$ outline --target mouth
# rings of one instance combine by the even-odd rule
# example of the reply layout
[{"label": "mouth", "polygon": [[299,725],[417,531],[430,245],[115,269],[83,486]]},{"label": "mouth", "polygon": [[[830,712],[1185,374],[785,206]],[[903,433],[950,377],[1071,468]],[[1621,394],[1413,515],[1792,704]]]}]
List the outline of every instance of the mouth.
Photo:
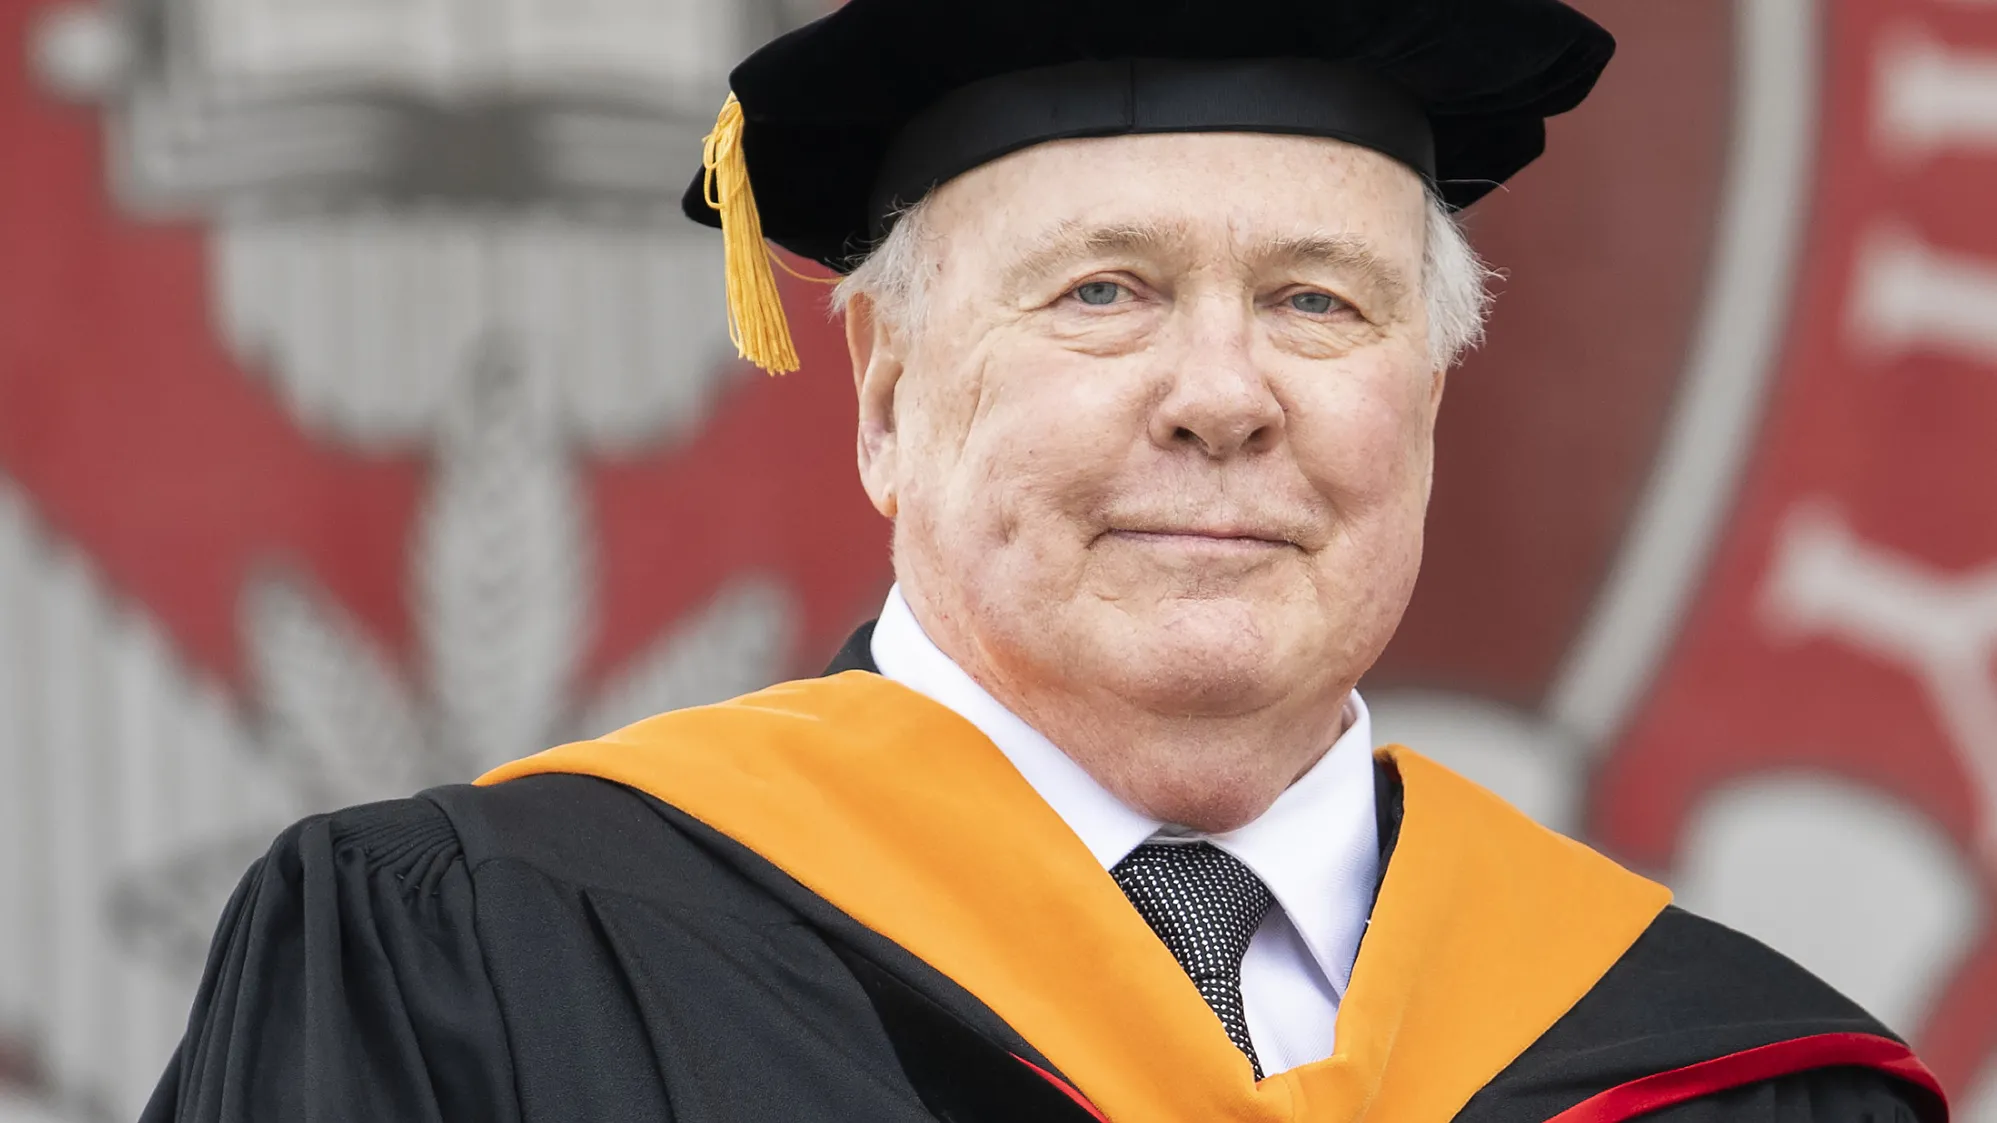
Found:
[{"label": "mouth", "polygon": [[1111,528],[1103,537],[1144,545],[1222,552],[1256,552],[1291,547],[1296,543],[1272,532],[1231,528]]}]

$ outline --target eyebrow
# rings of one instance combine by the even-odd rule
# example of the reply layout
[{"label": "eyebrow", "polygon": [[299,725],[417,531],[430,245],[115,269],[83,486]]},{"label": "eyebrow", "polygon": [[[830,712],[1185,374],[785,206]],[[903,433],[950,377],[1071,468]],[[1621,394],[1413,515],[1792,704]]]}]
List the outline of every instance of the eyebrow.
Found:
[{"label": "eyebrow", "polygon": [[1029,240],[1003,272],[1004,291],[1015,291],[1021,286],[1070,262],[1093,257],[1120,255],[1150,257],[1163,256],[1175,243],[1183,241],[1184,228],[1175,224],[1124,223],[1091,226],[1072,219],[1059,222]]},{"label": "eyebrow", "polygon": [[[1129,223],[1092,226],[1066,219],[1031,239],[1004,270],[1004,290],[1010,292],[1073,261],[1104,256],[1164,257],[1178,251],[1184,242],[1184,226],[1173,223]],[[1319,266],[1352,276],[1383,304],[1399,308],[1409,292],[1409,282],[1401,270],[1382,256],[1364,237],[1348,234],[1314,233],[1274,238],[1251,246],[1241,255],[1259,269],[1274,266]]]},{"label": "eyebrow", "polygon": [[1372,287],[1374,296],[1389,306],[1401,307],[1411,286],[1402,271],[1376,251],[1366,239],[1355,235],[1318,233],[1308,235],[1278,238],[1258,247],[1249,254],[1250,259],[1262,264],[1316,265],[1355,276]]}]

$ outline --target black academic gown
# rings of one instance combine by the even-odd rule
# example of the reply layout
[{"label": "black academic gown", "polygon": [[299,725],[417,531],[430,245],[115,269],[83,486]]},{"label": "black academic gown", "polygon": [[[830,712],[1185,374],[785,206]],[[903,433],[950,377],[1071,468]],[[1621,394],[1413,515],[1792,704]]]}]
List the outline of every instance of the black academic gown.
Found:
[{"label": "black academic gown", "polygon": [[[143,1117],[144,1123],[614,1122],[619,1123],[1022,1123],[1088,1123],[1090,1112],[1024,1063],[1059,1071],[978,999],[899,946],[853,920],[752,851],[655,798],[595,777],[544,775],[487,787],[457,786],[311,818],[288,830],[247,875],[224,912],[185,1036]],[[1887,1034],[1872,1018],[1797,966],[1747,937],[1674,908],[1667,909],[1578,1004],[1462,1107],[1461,1123],[1539,1123],[1624,1082],[1782,1041],[1833,1033]],[[1646,1115],[1659,1123],[1939,1123],[1941,1106],[1920,1086],[1872,1069],[1832,1066],[1747,1084]],[[1382,767],[1380,815],[1389,861],[1399,819],[1396,775]],[[868,666],[863,632],[834,669]]]}]

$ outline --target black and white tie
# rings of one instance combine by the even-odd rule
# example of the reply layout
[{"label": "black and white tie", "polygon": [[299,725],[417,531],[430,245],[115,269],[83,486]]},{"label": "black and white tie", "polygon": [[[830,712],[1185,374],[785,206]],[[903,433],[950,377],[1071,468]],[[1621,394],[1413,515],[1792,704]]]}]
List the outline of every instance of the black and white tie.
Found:
[{"label": "black and white tie", "polygon": [[1148,843],[1137,848],[1112,868],[1111,874],[1136,909],[1172,953],[1222,1023],[1228,1035],[1249,1060],[1258,1081],[1263,1074],[1248,1033],[1241,989],[1241,966],[1249,943],[1273,903],[1273,895],[1246,865],[1208,842],[1188,843]]}]

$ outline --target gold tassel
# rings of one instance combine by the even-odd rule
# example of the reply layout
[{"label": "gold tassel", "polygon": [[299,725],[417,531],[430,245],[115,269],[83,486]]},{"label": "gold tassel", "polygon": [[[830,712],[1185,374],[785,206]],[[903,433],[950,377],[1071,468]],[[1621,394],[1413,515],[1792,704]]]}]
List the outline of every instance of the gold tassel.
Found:
[{"label": "gold tassel", "polygon": [[784,374],[800,368],[772,267],[773,253],[765,242],[742,147],[744,113],[733,92],[723,105],[714,129],[704,140],[705,193],[707,204],[719,213],[722,227],[730,336],[740,356],[772,374]]}]

